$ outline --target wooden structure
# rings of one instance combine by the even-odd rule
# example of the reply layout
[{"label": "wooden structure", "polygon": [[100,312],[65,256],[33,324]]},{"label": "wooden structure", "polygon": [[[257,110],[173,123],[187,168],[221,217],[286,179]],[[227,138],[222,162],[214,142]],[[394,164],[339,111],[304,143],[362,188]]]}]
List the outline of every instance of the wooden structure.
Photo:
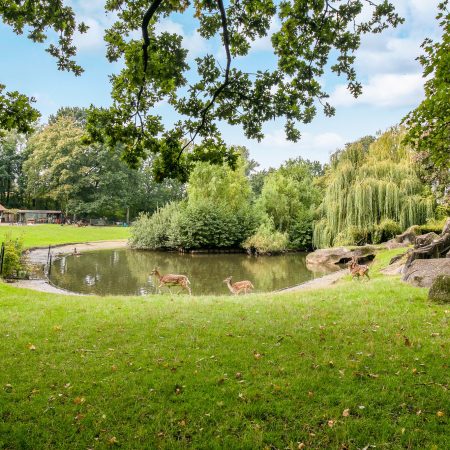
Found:
[{"label": "wooden structure", "polygon": [[2,205],[0,205],[0,222],[3,223],[37,224],[41,223],[54,223],[58,224],[62,222],[63,218],[63,213],[59,210],[38,210],[16,209],[7,209]]}]

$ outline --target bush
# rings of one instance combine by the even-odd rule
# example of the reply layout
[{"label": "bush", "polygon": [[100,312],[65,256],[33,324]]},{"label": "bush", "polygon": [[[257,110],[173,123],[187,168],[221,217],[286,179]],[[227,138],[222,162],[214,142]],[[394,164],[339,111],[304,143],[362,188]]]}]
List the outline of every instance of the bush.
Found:
[{"label": "bush", "polygon": [[234,213],[224,206],[213,204],[209,202],[205,202],[187,206],[172,224],[170,241],[173,247],[188,249],[209,249],[238,248],[242,243],[255,229],[257,225],[257,219],[251,208]]},{"label": "bush", "polygon": [[372,240],[374,244],[379,244],[383,242],[386,242],[402,232],[400,225],[392,219],[385,219],[376,226],[374,231]]},{"label": "bush", "polygon": [[256,230],[258,223],[258,216],[253,208],[249,207],[234,213],[226,207],[207,202],[191,204],[182,202],[169,204],[158,210],[151,216],[143,213],[134,224],[131,233],[130,244],[135,248],[156,250],[179,249],[189,250],[194,249],[208,249],[239,248],[242,242]]},{"label": "bush", "polygon": [[439,275],[434,281],[430,289],[429,294],[429,300],[439,303],[450,303],[450,275]]},{"label": "bush", "polygon": [[445,217],[439,220],[431,220],[426,223],[426,224],[418,226],[418,234],[425,234],[431,232],[433,232],[439,235],[441,234],[446,221],[447,217]]},{"label": "bush", "polygon": [[141,214],[131,229],[131,237],[129,241],[131,246],[135,248],[155,250],[158,249],[167,249],[172,248],[172,243],[170,238],[171,234],[172,222],[176,222],[177,217],[180,215],[183,208],[181,203],[170,203],[159,209],[152,215]]},{"label": "bush", "polygon": [[23,244],[21,240],[12,240],[8,234],[5,239],[4,246],[4,254],[3,259],[2,274],[3,278],[10,278],[18,276],[20,272],[24,270],[24,266],[22,260]]},{"label": "bush", "polygon": [[259,254],[261,255],[266,254],[279,253],[284,251],[288,248],[289,241],[287,233],[283,233],[276,231],[272,220],[267,220],[261,224],[256,232],[243,243],[243,247],[250,253]]}]

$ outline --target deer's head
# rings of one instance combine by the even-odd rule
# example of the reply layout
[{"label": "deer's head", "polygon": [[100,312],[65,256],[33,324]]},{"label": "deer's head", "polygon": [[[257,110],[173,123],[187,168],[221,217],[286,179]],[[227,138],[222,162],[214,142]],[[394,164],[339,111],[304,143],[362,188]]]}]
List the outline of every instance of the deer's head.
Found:
[{"label": "deer's head", "polygon": [[158,272],[158,267],[155,266],[151,272],[150,271],[150,275],[156,275]]},{"label": "deer's head", "polygon": [[225,279],[222,281],[225,283],[231,282],[232,278],[232,276],[230,276]]}]

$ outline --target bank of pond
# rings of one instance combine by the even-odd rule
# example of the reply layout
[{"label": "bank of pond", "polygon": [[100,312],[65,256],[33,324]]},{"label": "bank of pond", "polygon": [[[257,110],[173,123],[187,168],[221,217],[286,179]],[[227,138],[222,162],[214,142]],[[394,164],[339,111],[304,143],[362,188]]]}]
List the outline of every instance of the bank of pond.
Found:
[{"label": "bank of pond", "polygon": [[[158,281],[150,272],[157,266],[162,274],[170,273],[187,275],[191,283],[192,293],[196,295],[214,295],[231,294],[223,280],[231,275],[234,281],[251,280],[255,288],[253,292],[269,292],[299,284],[340,269],[337,265],[333,267],[308,267],[306,260],[307,253],[290,253],[268,257],[255,257],[244,254],[182,254],[175,252],[139,251],[141,250],[123,249],[93,251],[77,255],[62,256],[54,260],[49,277],[51,283],[58,287],[77,293],[103,295],[145,295],[161,292],[158,288]],[[171,288],[172,293],[179,292],[179,288]],[[168,292],[168,288],[162,288],[163,292]]]}]

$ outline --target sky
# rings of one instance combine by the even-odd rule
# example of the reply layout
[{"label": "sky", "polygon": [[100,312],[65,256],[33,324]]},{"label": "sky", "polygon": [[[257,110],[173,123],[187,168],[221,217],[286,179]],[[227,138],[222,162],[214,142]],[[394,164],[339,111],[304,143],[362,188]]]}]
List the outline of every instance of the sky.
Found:
[{"label": "sky", "polygon": [[[260,168],[277,167],[289,158],[301,157],[326,163],[333,152],[359,137],[383,131],[396,124],[423,99],[423,80],[421,66],[415,59],[422,53],[420,46],[426,36],[438,40],[441,34],[435,19],[439,0],[392,0],[400,15],[405,18],[405,23],[396,29],[390,29],[380,34],[363,36],[361,47],[356,54],[356,68],[359,80],[363,83],[363,94],[356,100],[347,92],[345,80],[328,73],[321,81],[330,95],[329,102],[336,107],[336,116],[328,118],[319,113],[310,125],[301,125],[302,139],[295,144],[285,139],[282,119],[271,122],[264,127],[265,138],[260,142],[246,139],[240,128],[222,124],[221,128],[226,144],[244,145],[249,148],[251,157],[260,164]],[[86,35],[76,35],[75,42],[78,48],[77,62],[86,70],[81,77],[57,70],[55,61],[45,50],[45,44],[34,44],[23,35],[16,35],[5,24],[0,24],[0,83],[5,84],[8,90],[16,90],[36,98],[36,107],[41,112],[43,122],[61,106],[108,106],[110,102],[110,92],[109,75],[119,70],[119,64],[111,64],[106,60],[103,32],[113,21],[113,17],[105,15],[103,8],[104,0],[70,0],[79,20],[83,20],[90,28]],[[183,36],[183,43],[189,51],[188,61],[207,53],[213,54],[220,60],[224,60],[224,52],[216,39],[211,42],[204,41],[196,32],[196,23],[185,15],[178,14],[165,18],[159,26],[159,31],[177,32]],[[248,72],[260,68],[274,68],[275,60],[271,48],[270,35],[255,42],[249,56],[232,62],[237,67],[244,67]],[[175,116],[165,104],[158,106],[158,112],[169,121]],[[279,25],[275,20],[271,27],[271,32],[276,31]]]}]

